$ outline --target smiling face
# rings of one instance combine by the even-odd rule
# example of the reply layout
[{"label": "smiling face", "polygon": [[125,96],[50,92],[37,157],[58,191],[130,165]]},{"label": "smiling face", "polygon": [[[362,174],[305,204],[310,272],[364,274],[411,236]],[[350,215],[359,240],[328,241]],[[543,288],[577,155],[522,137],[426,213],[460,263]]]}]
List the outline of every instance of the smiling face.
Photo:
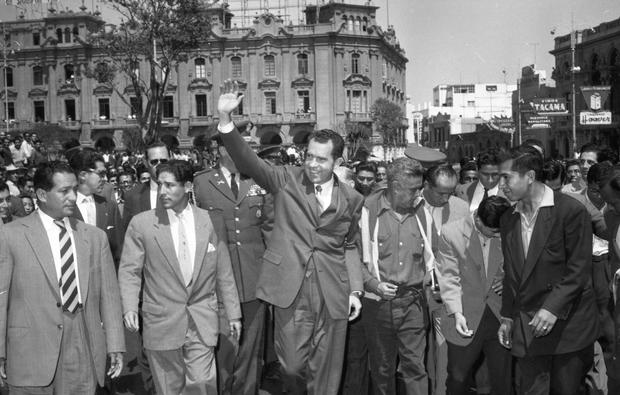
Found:
[{"label": "smiling face", "polygon": [[337,159],[333,158],[332,154],[334,146],[332,141],[330,140],[324,143],[319,142],[313,139],[309,141],[304,166],[305,174],[313,184],[322,184],[328,181],[332,176],[334,167],[340,163],[341,159]]},{"label": "smiling face", "polygon": [[581,177],[581,173],[580,166],[575,164],[576,165],[572,165],[567,168],[567,174],[568,182],[571,183],[577,182]]}]

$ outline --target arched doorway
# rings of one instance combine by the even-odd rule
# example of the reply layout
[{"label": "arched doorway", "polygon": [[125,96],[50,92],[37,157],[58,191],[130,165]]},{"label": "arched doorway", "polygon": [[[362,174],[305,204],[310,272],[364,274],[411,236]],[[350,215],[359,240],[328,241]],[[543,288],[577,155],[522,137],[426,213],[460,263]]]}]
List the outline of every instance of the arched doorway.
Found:
[{"label": "arched doorway", "polygon": [[113,151],[114,150],[116,146],[114,141],[111,137],[107,136],[101,136],[101,137],[97,139],[95,143],[95,147],[98,151],[105,152]]}]

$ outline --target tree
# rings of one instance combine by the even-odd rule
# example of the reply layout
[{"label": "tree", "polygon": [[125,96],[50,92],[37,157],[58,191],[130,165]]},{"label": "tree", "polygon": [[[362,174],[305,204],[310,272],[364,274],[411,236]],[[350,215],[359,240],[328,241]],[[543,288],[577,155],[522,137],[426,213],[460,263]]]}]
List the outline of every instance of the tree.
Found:
[{"label": "tree", "polygon": [[399,135],[398,131],[402,128],[401,120],[404,115],[402,110],[399,106],[385,98],[378,98],[373,104],[370,109],[372,119],[376,129],[381,134],[385,146],[395,146]]},{"label": "tree", "polygon": [[[198,47],[209,34],[210,26],[201,1],[197,0],[112,0],[112,6],[123,18],[118,26],[106,25],[98,34],[91,36],[91,44],[102,52],[103,58],[89,72],[89,76],[96,79],[99,83],[109,85],[132,110],[140,133],[128,133],[126,137],[139,139],[129,145],[139,148],[158,139],[163,113],[164,98],[168,88],[171,70],[177,69],[179,64],[187,60],[187,54]],[[140,73],[140,67],[143,63],[148,66],[148,73]]]}]

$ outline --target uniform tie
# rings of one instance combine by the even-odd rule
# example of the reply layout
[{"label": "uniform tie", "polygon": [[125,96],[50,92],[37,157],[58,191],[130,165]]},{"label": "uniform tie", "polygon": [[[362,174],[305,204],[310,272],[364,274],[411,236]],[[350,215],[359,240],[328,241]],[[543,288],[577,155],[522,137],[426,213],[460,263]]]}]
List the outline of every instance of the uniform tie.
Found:
[{"label": "uniform tie", "polygon": [[235,199],[239,198],[238,197],[239,190],[238,187],[236,180],[236,173],[231,173],[231,190]]}]

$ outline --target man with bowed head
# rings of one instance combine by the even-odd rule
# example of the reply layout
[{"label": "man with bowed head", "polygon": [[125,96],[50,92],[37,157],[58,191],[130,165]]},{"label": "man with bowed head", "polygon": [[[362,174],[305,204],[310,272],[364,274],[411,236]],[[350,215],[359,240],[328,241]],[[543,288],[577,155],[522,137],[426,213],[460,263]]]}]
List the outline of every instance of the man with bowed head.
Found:
[{"label": "man with bowed head", "polygon": [[362,267],[357,245],[359,237],[359,220],[363,201],[363,197],[333,175],[333,168],[341,164],[344,140],[332,130],[319,130],[311,134],[303,167],[270,166],[258,158],[235,129],[230,115],[241,103],[243,96],[238,96],[238,85],[227,79],[218,103],[220,133],[224,144],[239,171],[249,176],[274,196],[276,210],[273,231],[268,241],[257,285],[257,297],[274,305],[274,332],[276,353],[282,365],[285,390],[293,394],[305,393],[325,395],[336,394],[339,387],[344,356],[347,321],[357,318],[361,308],[360,297],[363,293]]}]

